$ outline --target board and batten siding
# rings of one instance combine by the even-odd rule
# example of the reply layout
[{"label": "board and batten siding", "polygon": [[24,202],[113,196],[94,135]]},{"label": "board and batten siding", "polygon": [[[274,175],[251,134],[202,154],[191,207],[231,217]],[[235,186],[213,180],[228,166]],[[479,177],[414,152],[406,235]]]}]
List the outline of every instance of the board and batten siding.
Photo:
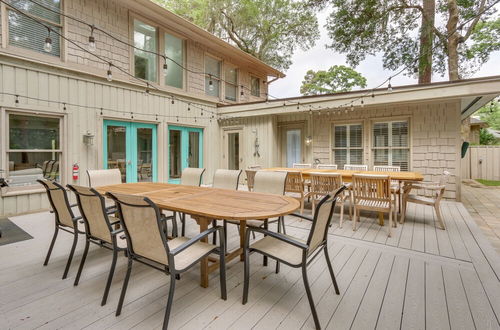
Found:
[{"label": "board and batten siding", "polygon": [[[179,102],[171,103],[171,99],[166,95],[152,93],[148,95],[142,90],[131,85],[123,83],[106,81],[62,71],[50,72],[33,64],[16,65],[0,62],[0,91],[19,96],[19,104],[15,104],[15,95],[0,95],[1,118],[0,153],[0,168],[7,169],[6,146],[7,131],[6,112],[25,112],[58,116],[62,118],[62,140],[61,179],[63,184],[87,184],[86,170],[103,168],[103,120],[133,121],[157,124],[158,137],[158,180],[165,182],[168,178],[168,148],[167,139],[168,125],[181,125],[204,128],[203,166],[207,169],[204,180],[209,182],[219,162],[220,146],[218,121],[205,111],[217,111],[214,104],[206,103],[204,116],[199,109],[193,107],[187,112],[187,104]],[[26,195],[2,196],[0,206],[0,215],[13,214],[47,208],[48,204],[43,192]],[[83,142],[83,135],[88,132],[95,135],[93,146],[86,146]],[[78,181],[72,180],[71,165],[78,162],[80,169]],[[41,99],[68,103],[65,110],[62,104],[27,99],[21,96],[28,96]],[[77,104],[81,106],[96,107],[98,109],[73,106],[68,104]],[[172,116],[166,119],[161,115]],[[103,116],[99,113],[102,106]],[[187,101],[197,102],[191,98]],[[196,121],[192,118],[183,117],[197,117]]]}]

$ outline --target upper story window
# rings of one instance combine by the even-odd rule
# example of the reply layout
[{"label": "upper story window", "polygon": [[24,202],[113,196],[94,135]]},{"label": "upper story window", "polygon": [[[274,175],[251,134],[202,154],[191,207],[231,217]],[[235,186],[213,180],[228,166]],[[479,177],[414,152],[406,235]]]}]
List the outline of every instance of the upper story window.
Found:
[{"label": "upper story window", "polygon": [[155,54],[157,51],[157,28],[142,22],[138,20],[134,20],[134,45],[139,49],[134,49],[134,73],[136,77],[150,81],[157,81],[157,57]]},{"label": "upper story window", "polygon": [[259,78],[252,76],[251,79],[251,95],[258,97],[260,97],[260,78]]},{"label": "upper story window", "polygon": [[165,33],[165,55],[167,58],[166,62],[167,64],[167,69],[165,73],[165,83],[166,85],[178,88],[183,88],[184,78],[184,73],[183,66],[185,65],[184,60],[184,40],[182,39],[167,33]]},{"label": "upper story window", "polygon": [[62,155],[61,138],[61,119],[58,117],[52,117],[27,114],[10,113],[8,116],[8,147],[7,151],[8,167],[9,170],[8,175],[9,186],[22,186],[36,184],[36,180],[44,178],[52,180],[60,180],[60,160]]},{"label": "upper story window", "polygon": [[333,125],[333,143],[334,161],[338,166],[338,168],[343,168],[345,164],[363,164],[363,133],[362,124]]},{"label": "upper story window", "polygon": [[392,121],[390,122],[382,122],[374,123],[372,130],[373,134],[373,153],[374,165],[378,165],[399,166],[402,171],[409,171],[409,146],[408,125],[408,121]]},{"label": "upper story window", "polygon": [[[61,15],[43,8],[34,2],[26,0],[11,0],[10,4],[14,7],[32,16],[36,21],[13,10],[8,10],[8,41],[10,45],[24,48],[59,57],[61,53],[61,41],[59,35],[62,31],[62,24]],[[61,11],[61,0],[44,0],[43,5],[56,11]],[[52,31],[49,36],[48,30],[39,23],[37,21],[41,21],[44,25],[49,26]],[[50,43],[47,43],[47,37],[50,37]]]},{"label": "upper story window", "polygon": [[220,87],[221,65],[221,61],[209,56],[205,56],[205,75],[206,73],[205,82],[205,91],[207,95],[218,97],[220,96]]},{"label": "upper story window", "polygon": [[235,68],[231,66],[226,66],[225,71],[224,78],[225,76],[225,99],[231,101],[236,101],[237,99],[238,81],[238,70]]}]

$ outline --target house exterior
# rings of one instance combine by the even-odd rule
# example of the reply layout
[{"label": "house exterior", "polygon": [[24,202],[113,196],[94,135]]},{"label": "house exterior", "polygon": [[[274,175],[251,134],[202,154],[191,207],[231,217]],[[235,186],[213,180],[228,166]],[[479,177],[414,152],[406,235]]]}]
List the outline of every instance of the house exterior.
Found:
[{"label": "house exterior", "polygon": [[462,135],[463,139],[471,144],[477,145],[480,144],[480,133],[481,129],[490,127],[487,123],[483,121],[478,118],[472,116],[467,118],[462,121]]},{"label": "house exterior", "polygon": [[[63,184],[87,184],[85,170],[89,169],[119,167],[126,181],[178,181],[183,167],[202,166],[207,168],[206,181],[219,166],[220,147],[216,105],[263,100],[267,98],[267,81],[284,75],[253,57],[148,0],[58,0],[38,2],[25,0],[12,2],[13,7],[1,3],[0,92],[0,177],[10,178],[12,185],[1,189],[0,215],[26,212],[48,207],[44,192],[34,180],[41,175],[58,180]],[[89,51],[89,36],[95,39],[95,50]],[[47,36],[52,40],[50,52],[44,49]],[[91,28],[88,24],[101,28],[107,33]],[[21,10],[35,19],[31,19],[13,8]],[[133,44],[140,49],[131,48],[126,43]],[[168,57],[157,56],[153,53],[164,54]]]},{"label": "house exterior", "polygon": [[[267,97],[269,83],[285,75],[260,61],[148,0],[57,0],[40,2],[27,0],[12,3],[32,19],[2,2],[0,37],[0,177],[8,178],[10,185],[0,190],[0,216],[46,209],[48,205],[44,191],[35,181],[42,176],[63,183],[87,185],[86,169],[119,168],[124,182],[148,181],[179,182],[182,169],[189,166],[206,168],[204,182],[209,184],[216,168],[242,169],[255,164],[264,166],[289,165],[295,162],[347,164],[351,163],[400,165],[402,169],[422,172],[427,179],[436,179],[445,168],[453,173],[445,196],[460,199],[460,122],[500,92],[500,76],[454,82],[394,88],[392,92],[385,90],[363,91],[271,101]],[[95,49],[89,45],[90,37],[95,39]],[[52,38],[48,48],[47,38]]]}]

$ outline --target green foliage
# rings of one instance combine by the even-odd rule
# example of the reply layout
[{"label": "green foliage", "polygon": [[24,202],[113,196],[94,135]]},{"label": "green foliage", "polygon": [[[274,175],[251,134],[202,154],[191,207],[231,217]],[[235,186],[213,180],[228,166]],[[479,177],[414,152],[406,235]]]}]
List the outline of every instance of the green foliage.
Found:
[{"label": "green foliage", "polygon": [[500,130],[500,103],[496,100],[492,102],[487,104],[478,110],[477,113],[481,117],[479,118],[487,123],[488,123],[489,127],[496,130]]},{"label": "green foliage", "polygon": [[168,9],[210,32],[231,43],[268,64],[278,69],[285,70],[289,68],[292,62],[291,58],[295,50],[299,48],[306,50],[312,47],[320,36],[317,19],[313,8],[305,5],[304,1],[290,0],[153,0]]},{"label": "green foliage", "polygon": [[493,145],[497,142],[494,136],[484,128],[482,128],[481,127],[479,136],[480,144],[481,145]]},{"label": "green foliage", "polygon": [[[310,0],[312,4],[321,8],[327,5],[331,5],[332,10],[326,25],[331,42],[328,47],[346,55],[348,65],[355,67],[368,56],[381,53],[383,57],[383,65],[386,69],[395,70],[403,66],[407,68],[406,74],[412,76],[419,70],[416,60],[420,55],[420,34],[422,30],[422,20],[425,0],[416,1],[388,0],[384,1],[370,0]],[[495,16],[495,9],[491,9],[484,13],[483,9],[493,3],[495,0],[482,0],[478,1],[468,0],[435,0],[435,23],[432,27],[433,35],[433,45],[432,70],[444,76],[448,68],[447,63],[451,58],[448,48],[451,32],[456,32],[453,36],[457,38],[458,61],[460,77],[464,77],[478,70],[483,63],[487,61],[491,52],[500,49],[499,40],[499,19]],[[455,25],[453,19],[448,27],[451,5],[456,5],[458,9]],[[479,13],[483,13],[477,21],[471,19]],[[464,27],[460,29],[461,23],[465,23]]]},{"label": "green foliage", "polygon": [[322,70],[316,71],[308,70],[305,76],[300,89],[301,94],[306,95],[315,95],[339,92],[344,92],[352,90],[353,87],[359,87],[363,88],[367,86],[366,78],[352,68],[341,65],[339,66],[336,65],[331,67],[326,71]]}]

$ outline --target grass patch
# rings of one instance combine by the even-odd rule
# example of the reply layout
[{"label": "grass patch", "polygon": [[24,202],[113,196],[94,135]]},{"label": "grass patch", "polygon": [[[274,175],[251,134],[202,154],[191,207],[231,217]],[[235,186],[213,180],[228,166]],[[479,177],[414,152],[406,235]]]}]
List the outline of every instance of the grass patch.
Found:
[{"label": "grass patch", "polygon": [[486,186],[500,186],[500,181],[488,180],[480,179],[476,179],[476,181]]}]

